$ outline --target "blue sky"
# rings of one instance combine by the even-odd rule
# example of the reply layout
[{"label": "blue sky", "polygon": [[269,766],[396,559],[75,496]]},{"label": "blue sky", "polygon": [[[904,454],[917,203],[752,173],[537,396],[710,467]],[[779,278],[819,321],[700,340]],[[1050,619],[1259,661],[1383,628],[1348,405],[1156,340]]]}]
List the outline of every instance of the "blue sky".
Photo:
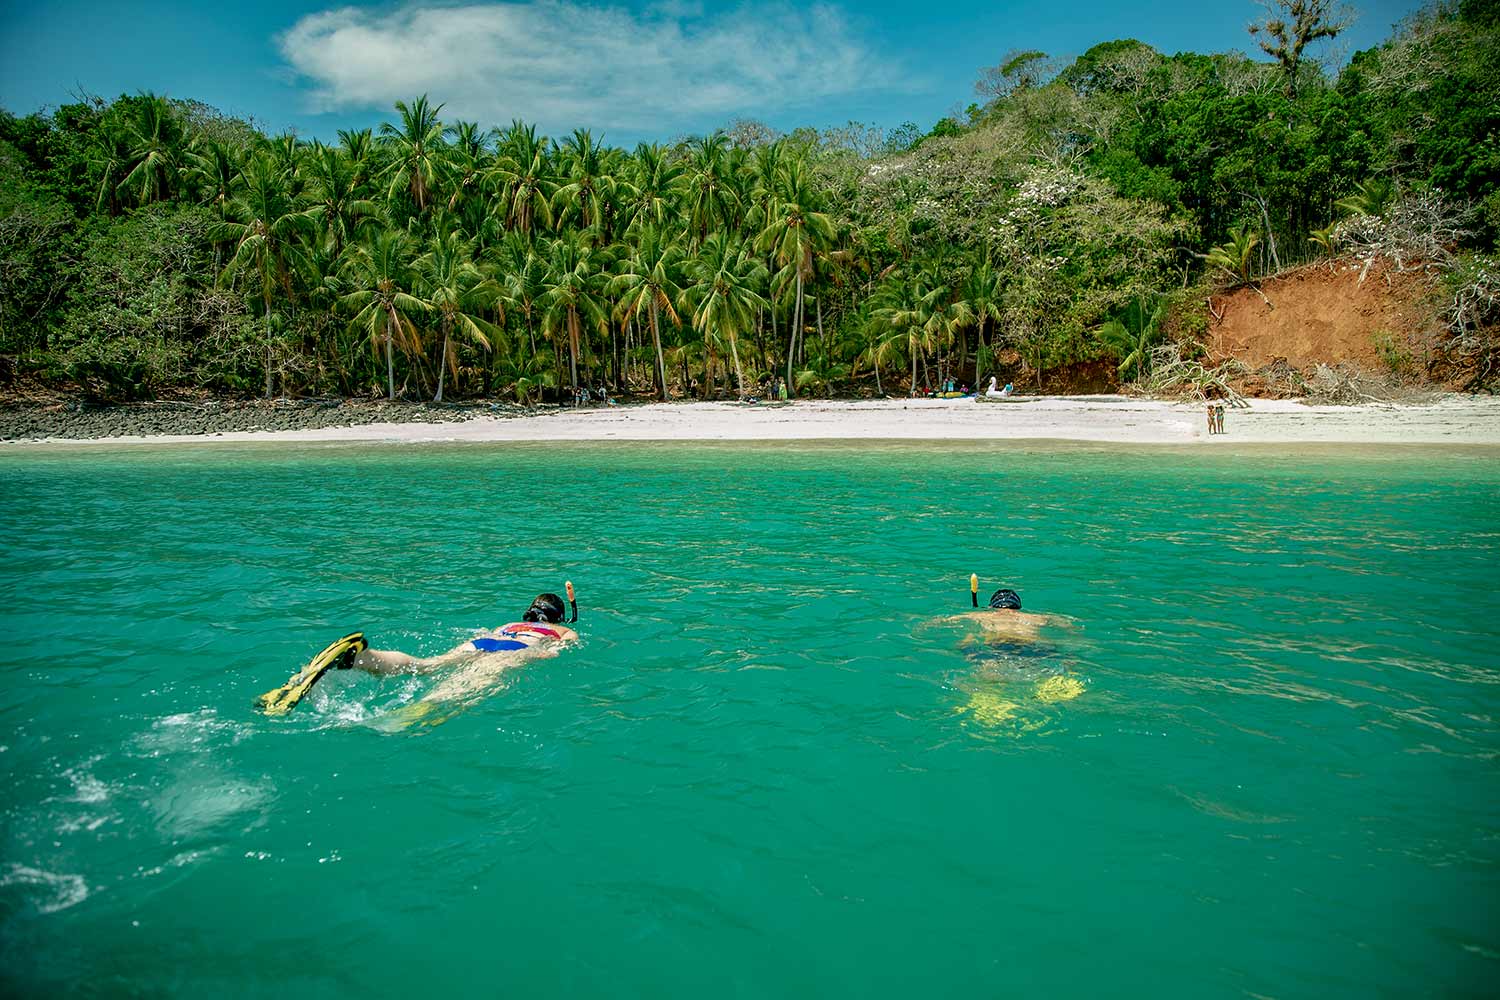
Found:
[{"label": "blue sky", "polygon": [[[759,119],[781,129],[862,121],[890,128],[910,119],[924,127],[971,100],[978,71],[1012,49],[1036,49],[1071,57],[1102,41],[1133,36],[1165,52],[1249,50],[1254,46],[1244,27],[1261,12],[1253,0],[954,0],[946,3],[844,2],[716,4],[705,0],[557,0],[353,3],[268,0],[259,4],[69,0],[21,3],[0,0],[0,105],[19,114],[66,102],[78,89],[108,97],[144,90],[201,100],[275,131],[291,127],[305,135],[331,139],[338,128],[366,126],[392,117],[391,101],[425,92],[447,105],[444,116],[502,125],[519,116],[555,135],[586,125],[618,145],[712,129],[738,117]],[[1420,0],[1362,0],[1355,26],[1333,46],[1344,57],[1387,38],[1393,24],[1420,6]]]}]

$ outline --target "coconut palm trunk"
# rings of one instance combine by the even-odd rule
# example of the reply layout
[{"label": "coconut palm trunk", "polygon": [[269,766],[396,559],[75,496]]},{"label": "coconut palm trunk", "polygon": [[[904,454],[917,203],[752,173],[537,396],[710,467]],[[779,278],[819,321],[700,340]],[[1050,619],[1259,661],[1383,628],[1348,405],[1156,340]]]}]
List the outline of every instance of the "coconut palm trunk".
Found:
[{"label": "coconut palm trunk", "polygon": [[664,358],[659,333],[658,304],[654,297],[651,304],[651,322],[656,362],[656,375],[658,391],[662,402],[668,401],[668,396],[665,375]]},{"label": "coconut palm trunk", "polygon": [[449,321],[445,319],[443,325],[444,333],[436,392],[433,402],[438,403],[442,402],[448,358],[450,338],[449,327]]},{"label": "coconut palm trunk", "polygon": [[268,295],[265,301],[265,331],[266,365],[265,397],[268,401],[272,398],[273,384],[272,380],[273,356],[270,310],[270,300]]},{"label": "coconut palm trunk", "polygon": [[[770,328],[771,352],[774,353],[774,345],[779,341],[779,332],[776,319],[776,306],[773,292],[772,294],[768,294],[769,301],[768,310],[770,317]],[[769,360],[766,366],[769,371],[770,365]]]},{"label": "coconut palm trunk", "polygon": [[571,383],[575,391],[578,387],[577,359],[579,347],[579,323],[576,308],[571,305],[568,310],[569,356]]},{"label": "coconut palm trunk", "polygon": [[800,265],[797,270],[796,281],[796,303],[794,307],[793,322],[789,338],[789,346],[787,356],[786,378],[789,391],[793,385],[793,367],[797,344],[797,337],[802,321],[801,313],[802,309],[803,281]]},{"label": "coconut palm trunk", "polygon": [[385,334],[385,350],[387,366],[388,396],[388,401],[394,401],[395,397],[394,392],[393,340],[391,332],[388,327]]},{"label": "coconut palm trunk", "polygon": [[744,398],[744,383],[743,374],[737,350],[737,335],[730,335],[730,341],[732,358],[735,369],[738,397],[742,402]]}]

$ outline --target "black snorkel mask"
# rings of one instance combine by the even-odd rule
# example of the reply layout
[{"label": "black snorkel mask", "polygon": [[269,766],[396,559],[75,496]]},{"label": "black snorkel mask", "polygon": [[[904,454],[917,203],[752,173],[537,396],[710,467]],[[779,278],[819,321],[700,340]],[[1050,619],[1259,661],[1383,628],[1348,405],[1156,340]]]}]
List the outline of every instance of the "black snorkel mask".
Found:
[{"label": "black snorkel mask", "polygon": [[522,621],[531,622],[564,623],[572,624],[577,622],[578,612],[574,589],[571,581],[566,581],[566,590],[572,614],[567,620],[563,616],[564,610],[562,599],[553,593],[544,593],[537,596],[522,617]]},{"label": "black snorkel mask", "polygon": [[[991,610],[1021,610],[1021,602],[1018,594],[1013,590],[1006,588],[1002,588],[995,591],[990,597],[987,607]],[[978,600],[978,578],[977,574],[971,574],[970,581],[971,597],[972,605],[977,610],[980,606]]]},{"label": "black snorkel mask", "polygon": [[1019,595],[1013,590],[1003,588],[996,591],[991,597],[988,605],[990,609],[1003,609],[1020,611],[1022,607]]}]

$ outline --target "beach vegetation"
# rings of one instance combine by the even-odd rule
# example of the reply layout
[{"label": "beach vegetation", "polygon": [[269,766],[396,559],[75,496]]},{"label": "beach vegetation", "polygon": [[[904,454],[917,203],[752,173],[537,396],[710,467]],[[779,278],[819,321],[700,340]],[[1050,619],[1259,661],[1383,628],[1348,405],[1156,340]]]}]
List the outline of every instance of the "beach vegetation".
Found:
[{"label": "beach vegetation", "polygon": [[1493,340],[1493,256],[1500,231],[1500,27],[1489,2],[1431,3],[1336,71],[1319,60],[1347,17],[1324,0],[1275,0],[1241,43],[1266,55],[1162,53],[1135,39],[1104,40],[1070,62],[1033,50],[1011,52],[980,75],[973,104],[929,126],[776,129],[741,119],[714,133],[620,149],[585,127],[555,138],[518,119],[506,125],[445,119],[442,95],[411,95],[380,125],[317,140],[272,133],[193,101],[149,92],[109,100],[84,94],[45,113],[0,117],[0,371],[120,399],[187,391],[376,395],[442,400],[480,396],[567,402],[584,386],[618,397],[745,396],[776,378],[800,394],[903,393],[991,376],[1018,382],[1112,359],[1121,379],[1147,379],[1163,324],[1153,303],[1171,300],[1173,338],[1202,331],[1189,310],[1219,285],[1241,285],[1325,257],[1451,274],[1451,347],[1474,362]]},{"label": "beach vegetation", "polygon": [[1162,337],[1166,310],[1164,304],[1135,300],[1119,316],[1108,321],[1099,329],[1099,335],[1108,352],[1119,360],[1118,371],[1122,379],[1140,379],[1149,369],[1152,348]]}]

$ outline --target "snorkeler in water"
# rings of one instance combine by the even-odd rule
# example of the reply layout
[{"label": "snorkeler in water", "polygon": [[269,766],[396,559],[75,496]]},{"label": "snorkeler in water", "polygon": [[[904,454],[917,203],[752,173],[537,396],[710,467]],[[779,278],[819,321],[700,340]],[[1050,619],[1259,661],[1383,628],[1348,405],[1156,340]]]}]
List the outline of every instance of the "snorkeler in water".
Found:
[{"label": "snorkeler in water", "polygon": [[965,640],[970,661],[976,664],[973,674],[958,685],[969,697],[957,710],[984,726],[1018,725],[1025,731],[1043,724],[1030,706],[1069,701],[1082,694],[1086,686],[1078,678],[1068,676],[1068,661],[1054,644],[1042,637],[1043,630],[1055,627],[1072,628],[1076,623],[1063,616],[1023,612],[1020,596],[1011,588],[996,589],[983,609],[979,606],[977,573],[969,578],[973,611],[941,617],[935,623],[977,624],[980,634]]},{"label": "snorkeler in water", "polygon": [[353,668],[376,674],[426,673],[484,658],[506,656],[506,665],[538,657],[555,655],[560,646],[578,639],[577,633],[564,624],[563,600],[555,594],[544,593],[537,596],[520,620],[485,632],[446,652],[432,657],[416,657],[400,651],[365,648],[356,652],[339,665],[340,669]]},{"label": "snorkeler in water", "polygon": [[353,633],[333,643],[283,686],[260,696],[256,703],[268,714],[282,714],[290,710],[330,668],[357,669],[378,675],[430,673],[451,668],[451,675],[425,696],[423,701],[443,702],[489,686],[499,674],[528,660],[556,656],[561,648],[578,640],[578,634],[566,625],[577,621],[577,606],[571,581],[565,584],[573,614],[565,625],[563,599],[552,593],[542,593],[535,598],[520,620],[482,633],[443,654],[421,658],[400,651],[371,649],[362,633]]},{"label": "snorkeler in water", "polygon": [[1051,626],[1071,627],[1072,621],[1061,616],[1023,612],[1020,596],[1010,588],[999,588],[992,594],[986,607],[981,609],[978,600],[978,576],[974,573],[971,577],[971,599],[975,610],[941,618],[939,622],[972,622],[978,625],[986,638],[1026,642],[1038,639],[1041,629]]}]

